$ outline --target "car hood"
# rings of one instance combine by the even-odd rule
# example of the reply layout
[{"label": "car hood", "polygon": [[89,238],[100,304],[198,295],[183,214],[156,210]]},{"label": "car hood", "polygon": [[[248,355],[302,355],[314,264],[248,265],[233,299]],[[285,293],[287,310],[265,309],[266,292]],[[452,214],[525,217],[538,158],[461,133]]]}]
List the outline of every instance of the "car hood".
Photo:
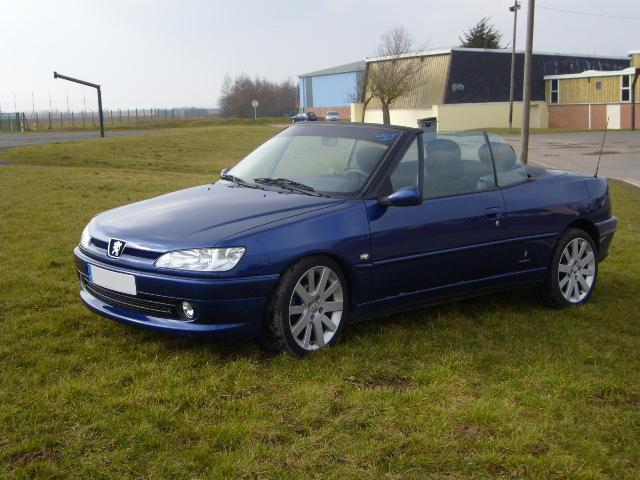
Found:
[{"label": "car hood", "polygon": [[182,248],[211,247],[226,237],[270,223],[343,203],[343,200],[281,191],[248,188],[225,182],[218,182],[212,185],[204,185],[175,192],[107,211],[95,217],[90,226],[90,236],[103,241],[113,238],[126,241],[131,246],[157,251],[163,251]]}]

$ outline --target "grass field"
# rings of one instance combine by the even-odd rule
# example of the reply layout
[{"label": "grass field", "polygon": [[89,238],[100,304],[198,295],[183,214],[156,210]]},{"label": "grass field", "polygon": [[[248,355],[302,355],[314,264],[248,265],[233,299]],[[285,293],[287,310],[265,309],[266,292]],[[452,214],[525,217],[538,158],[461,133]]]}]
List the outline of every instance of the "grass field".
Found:
[{"label": "grass field", "polygon": [[601,265],[598,288],[591,302],[583,308],[558,311],[543,309],[533,291],[523,290],[421,310],[349,327],[339,345],[303,360],[285,356],[267,356],[254,341],[229,344],[176,339],[135,330],[91,314],[81,305],[71,253],[86,222],[97,212],[125,203],[216,179],[217,173],[277,131],[269,126],[218,126],[165,131],[142,136],[28,147],[0,152],[0,159],[14,164],[0,169],[0,478],[172,478],[285,478],[413,479],[506,478],[637,479],[640,471],[640,190],[612,182],[614,206],[621,223],[608,260]]},{"label": "grass field", "polygon": [[[256,119],[250,118],[228,118],[216,117],[205,119],[177,118],[149,118],[136,120],[132,118],[121,121],[116,120],[112,123],[109,117],[105,116],[104,123],[105,132],[127,130],[151,130],[181,128],[192,128],[196,127],[244,125],[251,126],[260,125],[287,124],[291,122],[290,117],[260,117]],[[77,119],[75,125],[67,124],[61,127],[59,121],[53,122],[52,129],[48,129],[48,122],[40,123],[39,129],[27,130],[21,134],[59,132],[92,131],[99,132],[99,123],[96,119],[95,125],[90,121],[86,123],[84,129]],[[1,123],[0,134],[19,133],[10,131],[6,118]]]}]

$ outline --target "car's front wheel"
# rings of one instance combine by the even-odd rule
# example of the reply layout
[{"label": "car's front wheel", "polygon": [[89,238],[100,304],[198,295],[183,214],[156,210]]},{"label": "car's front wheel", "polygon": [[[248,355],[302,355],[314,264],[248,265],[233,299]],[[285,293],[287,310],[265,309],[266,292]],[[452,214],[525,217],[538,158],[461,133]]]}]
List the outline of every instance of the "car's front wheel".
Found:
[{"label": "car's front wheel", "polygon": [[544,299],[547,304],[554,307],[562,307],[580,305],[588,301],[594,290],[596,283],[598,270],[597,249],[594,241],[588,233],[579,229],[568,229],[559,239],[546,282],[544,292]]},{"label": "car's front wheel", "polygon": [[315,350],[335,344],[341,335],[347,320],[348,312],[348,298],[347,283],[343,273],[338,264],[330,258],[321,256],[313,256],[301,260],[286,270],[271,297],[268,308],[266,323],[266,339],[270,347],[297,355],[304,355]]}]

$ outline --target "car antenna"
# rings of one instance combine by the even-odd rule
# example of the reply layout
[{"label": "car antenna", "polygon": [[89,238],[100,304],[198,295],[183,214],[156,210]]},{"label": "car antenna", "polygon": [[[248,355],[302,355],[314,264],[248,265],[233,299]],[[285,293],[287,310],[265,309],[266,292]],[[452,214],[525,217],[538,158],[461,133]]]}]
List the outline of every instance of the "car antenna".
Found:
[{"label": "car antenna", "polygon": [[605,128],[602,141],[601,147],[598,158],[596,169],[595,171],[594,178],[597,178],[600,161],[602,155],[606,137],[608,128],[609,117],[607,117],[605,125]]}]

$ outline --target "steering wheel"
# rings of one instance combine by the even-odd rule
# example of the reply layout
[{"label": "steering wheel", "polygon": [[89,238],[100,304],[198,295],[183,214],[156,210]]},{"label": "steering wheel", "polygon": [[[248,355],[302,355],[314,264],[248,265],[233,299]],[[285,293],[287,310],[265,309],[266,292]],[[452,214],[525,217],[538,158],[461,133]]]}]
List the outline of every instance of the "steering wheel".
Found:
[{"label": "steering wheel", "polygon": [[343,176],[348,179],[355,181],[353,182],[363,183],[367,179],[369,175],[363,171],[357,168],[350,168],[344,171]]}]

